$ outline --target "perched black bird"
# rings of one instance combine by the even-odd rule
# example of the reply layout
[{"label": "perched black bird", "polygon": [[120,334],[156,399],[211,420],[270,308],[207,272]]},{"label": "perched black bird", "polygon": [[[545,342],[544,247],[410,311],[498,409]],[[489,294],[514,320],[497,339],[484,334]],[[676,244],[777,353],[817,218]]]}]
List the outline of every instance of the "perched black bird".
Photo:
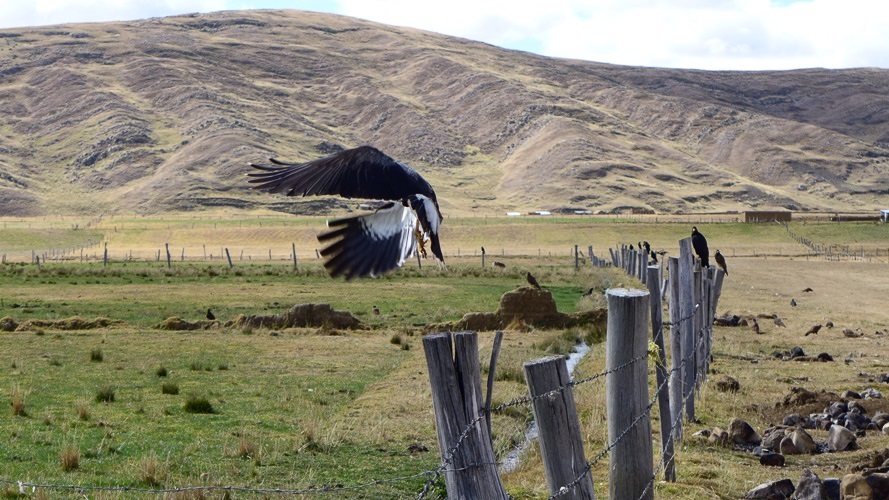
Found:
[{"label": "perched black bird", "polygon": [[657,253],[653,251],[650,251],[650,255],[652,263],[654,264],[658,264],[658,260]]},{"label": "perched black bird", "polygon": [[715,260],[718,266],[724,271],[727,276],[728,274],[727,267],[725,259],[718,249],[717,249],[714,255]]},{"label": "perched black bird", "polygon": [[583,294],[584,297],[591,296],[595,291],[595,289],[593,288],[589,288],[589,290]]},{"label": "perched black bird", "polygon": [[649,243],[647,241],[643,241],[642,244],[642,245],[645,249],[646,252],[649,253],[651,252],[651,248]]},{"label": "perched black bird", "polygon": [[374,315],[380,315],[380,311],[378,307],[374,305],[372,307],[372,311]]},{"label": "perched black bird", "polygon": [[693,249],[701,260],[701,264],[703,268],[709,267],[709,251],[706,238],[698,231],[696,227],[693,227],[691,236]]},{"label": "perched black bird", "polygon": [[540,285],[536,279],[530,272],[526,272],[526,279],[528,283],[537,289],[541,289]]},{"label": "perched black bird", "polygon": [[797,306],[797,302],[792,297],[790,304],[792,307],[796,307]]},{"label": "perched black bird", "polygon": [[286,163],[271,158],[272,165],[250,165],[262,172],[249,173],[255,189],[292,196],[337,195],[347,198],[383,200],[387,202],[371,214],[328,221],[329,231],[318,236],[320,242],[329,243],[319,254],[327,259],[324,265],[332,277],[343,276],[347,280],[369,276],[376,277],[397,268],[418,249],[425,255],[424,240],[430,238],[432,254],[443,264],[444,260],[439,239],[442,217],[434,190],[416,171],[370,146],[362,146],[303,163]]},{"label": "perched black bird", "polygon": [[206,314],[206,318],[211,321],[217,319],[209,307]]},{"label": "perched black bird", "polygon": [[484,255],[486,254],[486,251],[483,245],[481,248],[481,252],[483,256]]},{"label": "perched black bird", "polygon": [[809,293],[807,292],[813,292],[813,289],[809,287],[806,288],[802,290],[804,291],[803,292]]},{"label": "perched black bird", "polygon": [[762,332],[758,323],[756,319],[754,317],[752,320],[752,325],[751,327],[755,334],[762,334]]},{"label": "perched black bird", "polygon": [[831,321],[827,321],[825,324],[825,325],[828,329],[832,329],[834,326],[833,322]]}]

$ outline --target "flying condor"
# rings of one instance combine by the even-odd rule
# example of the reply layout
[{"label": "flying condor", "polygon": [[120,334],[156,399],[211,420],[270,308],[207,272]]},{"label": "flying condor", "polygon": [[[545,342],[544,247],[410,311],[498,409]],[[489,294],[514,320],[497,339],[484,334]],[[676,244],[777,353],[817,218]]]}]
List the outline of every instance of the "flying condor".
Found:
[{"label": "flying condor", "polygon": [[428,237],[434,257],[443,265],[444,261],[439,239],[442,217],[434,190],[415,170],[370,146],[361,146],[302,163],[287,163],[270,158],[271,165],[250,164],[260,172],[249,173],[249,182],[255,184],[254,189],[289,196],[337,195],[346,198],[381,200],[387,202],[371,214],[328,221],[329,231],[318,235],[319,242],[327,245],[319,254],[326,259],[324,266],[332,277],[343,277],[347,280],[364,277],[378,277],[402,265],[418,248],[425,255],[425,242]]}]

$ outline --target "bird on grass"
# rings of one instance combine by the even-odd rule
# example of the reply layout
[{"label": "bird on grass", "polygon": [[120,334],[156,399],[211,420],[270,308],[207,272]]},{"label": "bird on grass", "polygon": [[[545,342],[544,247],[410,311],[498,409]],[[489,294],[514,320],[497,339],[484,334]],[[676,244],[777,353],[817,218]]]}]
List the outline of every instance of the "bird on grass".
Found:
[{"label": "bird on grass", "polygon": [[762,334],[760,327],[755,317],[752,320],[752,330],[757,334]]},{"label": "bird on grass", "polygon": [[430,184],[413,169],[370,146],[361,146],[302,163],[289,163],[270,158],[271,165],[250,164],[259,171],[248,174],[255,189],[287,196],[339,195],[344,198],[380,200],[387,202],[370,214],[328,221],[329,231],[318,235],[318,241],[328,245],[319,252],[326,259],[324,266],[332,277],[343,277],[347,280],[365,277],[378,277],[400,266],[417,251],[425,255],[425,240],[429,238],[433,255],[443,266],[444,260],[439,239],[442,217],[436,195]]},{"label": "bird on grass", "polygon": [[691,236],[693,249],[701,260],[701,264],[703,268],[709,267],[709,251],[707,241],[703,234],[698,231],[696,227],[693,227]]},{"label": "bird on grass", "polygon": [[805,293],[813,292],[814,291],[811,287],[807,287],[802,291]]},{"label": "bird on grass", "polygon": [[797,302],[792,298],[790,303],[791,307],[795,307],[797,306]]},{"label": "bird on grass", "polygon": [[595,289],[593,288],[589,288],[588,291],[584,292],[583,295],[584,297],[588,297],[594,294],[595,293]]},{"label": "bird on grass", "polygon": [[493,266],[502,269],[503,269],[507,266],[503,263],[498,261],[494,261],[496,262],[493,262]]},{"label": "bird on grass", "polygon": [[380,315],[380,310],[377,306],[373,305],[372,307],[372,311],[374,315]]},{"label": "bird on grass", "polygon": [[833,322],[831,321],[827,321],[825,324],[825,325],[828,329],[832,329],[834,326]]},{"label": "bird on grass", "polygon": [[821,328],[822,327],[821,323],[813,326],[806,332],[804,336],[807,336],[811,334],[817,334]]},{"label": "bird on grass", "polygon": [[718,249],[717,249],[714,256],[716,262],[719,267],[724,271],[727,276],[728,274],[727,267],[725,259]]},{"label": "bird on grass", "polygon": [[212,321],[216,319],[216,318],[213,312],[208,308],[206,315],[206,317],[207,319]]},{"label": "bird on grass", "polygon": [[774,322],[776,326],[786,328],[786,326],[782,319],[776,314],[774,314],[773,317]]},{"label": "bird on grass", "polygon": [[526,272],[526,279],[528,283],[532,286],[537,289],[541,289],[540,285],[536,279],[530,272]]},{"label": "bird on grass", "polygon": [[860,335],[860,334],[848,328],[844,328],[843,331],[844,336],[847,337],[853,338],[861,336]]}]

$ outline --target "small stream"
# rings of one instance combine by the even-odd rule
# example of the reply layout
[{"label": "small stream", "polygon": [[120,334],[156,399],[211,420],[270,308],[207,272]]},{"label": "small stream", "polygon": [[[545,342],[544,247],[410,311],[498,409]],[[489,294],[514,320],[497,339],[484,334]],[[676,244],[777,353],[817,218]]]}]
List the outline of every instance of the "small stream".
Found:
[{"label": "small stream", "polygon": [[[532,442],[538,438],[538,429],[536,424],[536,420],[533,420],[524,434],[524,441],[511,450],[503,460],[500,470],[501,473],[510,473],[517,469],[520,463],[521,457],[530,446]],[[589,352],[590,348],[586,343],[582,342],[576,345],[573,352],[567,356],[566,364],[569,375],[571,375],[579,362]]]}]

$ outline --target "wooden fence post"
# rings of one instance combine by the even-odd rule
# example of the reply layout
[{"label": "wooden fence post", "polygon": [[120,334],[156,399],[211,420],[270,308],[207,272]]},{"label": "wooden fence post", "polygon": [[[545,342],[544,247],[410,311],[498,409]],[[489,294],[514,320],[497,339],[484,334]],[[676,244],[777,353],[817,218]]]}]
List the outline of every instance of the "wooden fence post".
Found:
[{"label": "wooden fence post", "polygon": [[477,332],[459,332],[452,337],[450,331],[423,336],[423,343],[430,380],[440,455],[445,468],[445,481],[449,498],[454,499],[504,499],[508,497],[499,477],[490,434],[484,420],[480,370],[478,358]]},{"label": "wooden fence post", "polygon": [[648,266],[647,270],[651,320],[652,338],[658,349],[658,358],[656,364],[656,383],[660,423],[661,440],[665,479],[670,482],[675,482],[675,475],[673,439],[671,434],[672,422],[670,404],[669,389],[667,382],[666,354],[664,340],[663,310],[659,279],[658,278],[660,270],[659,266]]},{"label": "wooden fence post", "polygon": [[233,267],[233,266],[229,251],[229,250],[226,246],[225,249],[225,253],[231,270]]},{"label": "wooden fence post", "polygon": [[171,255],[169,249],[169,243],[165,243],[166,256],[168,267],[169,270],[171,267]]},{"label": "wooden fence post", "polygon": [[[539,442],[545,473],[550,494],[555,495],[561,493],[560,498],[573,499],[595,499],[592,479],[583,450],[583,439],[572,389],[567,385],[570,381],[565,356],[553,356],[525,363],[524,368],[535,418],[538,428]],[[573,487],[563,492],[561,488],[573,483]],[[540,397],[553,391],[559,391],[544,397]]]},{"label": "wooden fence post", "polygon": [[[612,444],[610,464],[609,498],[653,499],[653,488],[648,487],[653,471],[652,434],[649,416],[646,412],[648,401],[647,330],[649,322],[649,295],[647,291],[619,288],[606,291],[608,312],[606,342],[606,370],[609,374],[606,378],[606,406],[608,429],[608,442]],[[615,373],[610,372],[640,357],[641,359]]]},{"label": "wooden fence post", "polygon": [[696,336],[695,323],[692,319],[695,314],[694,279],[694,258],[692,252],[691,238],[685,238],[680,241],[679,279],[680,285],[680,311],[682,320],[680,326],[682,338],[683,376],[683,396],[685,403],[686,420],[692,423],[695,419],[694,402],[694,387],[696,376],[695,342]]},{"label": "wooden fence post", "polygon": [[294,270],[298,270],[297,259],[296,251],[295,247],[295,243],[292,243],[292,248],[293,266]]},{"label": "wooden fence post", "polygon": [[682,364],[683,355],[682,346],[681,327],[680,323],[681,317],[680,287],[679,268],[679,257],[670,257],[668,261],[669,309],[671,328],[670,327],[671,349],[670,401],[671,405],[671,418],[675,428],[674,437],[677,441],[682,439],[683,387]]}]

